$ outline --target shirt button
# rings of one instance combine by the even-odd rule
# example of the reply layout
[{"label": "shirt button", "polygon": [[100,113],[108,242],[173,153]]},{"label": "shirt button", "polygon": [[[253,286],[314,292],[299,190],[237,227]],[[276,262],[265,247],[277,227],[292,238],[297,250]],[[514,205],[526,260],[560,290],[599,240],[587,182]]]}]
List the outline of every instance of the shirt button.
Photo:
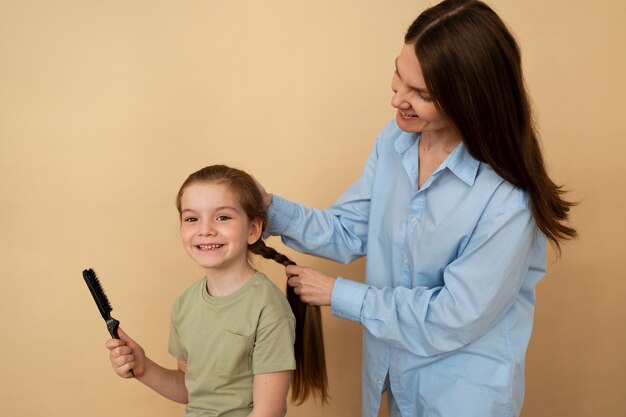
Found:
[{"label": "shirt button", "polygon": [[379,386],[380,385],[382,384],[382,381],[379,379],[377,379],[376,382]]},{"label": "shirt button", "polygon": [[408,264],[409,262],[408,258],[404,258],[403,262],[404,264]]},{"label": "shirt button", "polygon": [[417,220],[415,216],[413,216],[410,218],[410,222],[412,223],[416,223]]}]

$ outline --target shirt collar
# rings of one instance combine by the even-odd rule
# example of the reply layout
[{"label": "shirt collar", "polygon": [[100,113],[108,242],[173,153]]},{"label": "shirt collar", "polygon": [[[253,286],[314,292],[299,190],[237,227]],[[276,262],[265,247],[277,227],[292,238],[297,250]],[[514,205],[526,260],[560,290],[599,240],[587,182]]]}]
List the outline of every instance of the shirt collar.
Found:
[{"label": "shirt collar", "polygon": [[[480,162],[472,157],[467,150],[463,143],[460,143],[444,161],[437,171],[447,168],[460,179],[470,186],[473,186],[477,175]],[[404,153],[414,145],[419,140],[419,134],[403,132],[396,140],[394,144],[396,151],[400,154]]]},{"label": "shirt collar", "polygon": [[479,169],[480,162],[472,157],[467,150],[464,143],[460,143],[448,157],[444,162],[444,168],[447,164],[447,168],[459,178],[470,186],[473,186]]},{"label": "shirt collar", "polygon": [[395,148],[398,153],[401,154],[407,151],[410,147],[414,145],[417,140],[418,136],[417,134],[400,131],[401,132],[398,138],[395,140],[394,145]]}]

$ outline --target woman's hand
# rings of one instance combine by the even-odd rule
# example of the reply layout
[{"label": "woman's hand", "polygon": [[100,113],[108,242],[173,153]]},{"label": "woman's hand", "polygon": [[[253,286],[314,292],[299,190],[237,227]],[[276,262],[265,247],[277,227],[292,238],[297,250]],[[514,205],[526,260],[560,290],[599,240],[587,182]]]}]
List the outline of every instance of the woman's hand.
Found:
[{"label": "woman's hand", "polygon": [[256,178],[253,177],[257,187],[261,194],[263,199],[264,207],[267,210],[270,205],[272,201],[272,194],[268,193],[265,189]]},{"label": "woman's hand", "polygon": [[299,295],[302,301],[311,305],[326,306],[330,306],[332,293],[336,278],[319,271],[312,268],[294,265],[290,265],[285,268],[286,273],[288,277],[288,285],[294,288],[294,292]]},{"label": "woman's hand", "polygon": [[143,348],[122,331],[122,328],[118,329],[120,339],[110,339],[105,343],[105,347],[110,351],[109,356],[112,366],[116,374],[124,378],[133,378],[132,369],[135,377],[139,377],[143,375],[145,366],[145,354]]}]

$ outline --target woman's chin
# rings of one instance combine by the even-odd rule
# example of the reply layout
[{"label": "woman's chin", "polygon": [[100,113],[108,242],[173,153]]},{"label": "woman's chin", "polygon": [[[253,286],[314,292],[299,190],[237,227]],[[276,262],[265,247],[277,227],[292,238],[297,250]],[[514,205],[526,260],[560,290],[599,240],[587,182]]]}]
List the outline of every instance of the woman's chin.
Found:
[{"label": "woman's chin", "polygon": [[422,131],[422,127],[419,118],[415,117],[410,118],[402,115],[399,112],[396,117],[396,121],[399,128],[403,131],[409,133],[418,133]]}]

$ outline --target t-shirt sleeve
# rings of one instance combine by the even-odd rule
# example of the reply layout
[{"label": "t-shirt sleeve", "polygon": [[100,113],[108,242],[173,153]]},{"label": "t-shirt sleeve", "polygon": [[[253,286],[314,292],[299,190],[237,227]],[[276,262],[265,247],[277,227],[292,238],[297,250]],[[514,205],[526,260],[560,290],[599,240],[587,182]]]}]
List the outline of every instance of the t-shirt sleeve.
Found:
[{"label": "t-shirt sleeve", "polygon": [[294,345],[295,337],[295,320],[291,317],[283,317],[261,328],[257,332],[253,353],[252,368],[254,374],[268,373],[295,369]]},{"label": "t-shirt sleeve", "polygon": [[175,318],[177,307],[176,309],[177,304],[175,301],[172,305],[170,323],[170,330],[168,346],[168,351],[171,355],[179,360],[187,362],[187,351],[181,343],[179,338],[177,326]]}]

